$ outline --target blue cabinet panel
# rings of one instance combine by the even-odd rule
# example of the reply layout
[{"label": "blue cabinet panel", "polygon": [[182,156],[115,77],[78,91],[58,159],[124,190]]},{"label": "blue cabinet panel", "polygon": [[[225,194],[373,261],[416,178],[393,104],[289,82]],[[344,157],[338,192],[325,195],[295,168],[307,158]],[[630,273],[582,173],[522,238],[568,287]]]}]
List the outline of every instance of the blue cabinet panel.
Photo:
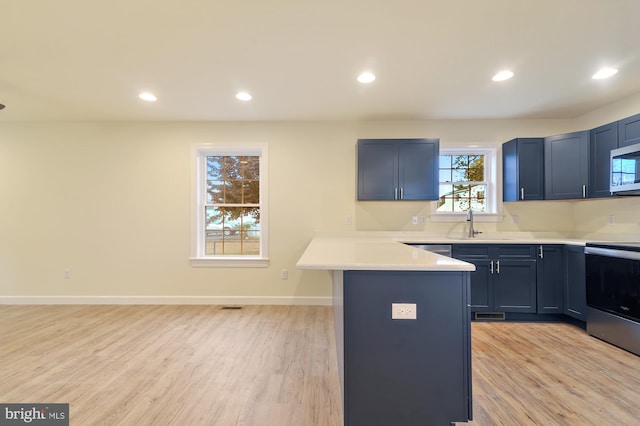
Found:
[{"label": "blue cabinet panel", "polygon": [[503,166],[503,201],[541,200],[544,199],[544,138],[518,138],[502,144]]},{"label": "blue cabinet panel", "polygon": [[[468,304],[468,272],[359,271],[344,271],[344,426],[392,425],[396,426],[441,425],[466,421],[471,418],[471,365],[470,318]],[[391,318],[392,303],[416,303],[417,318],[413,320],[395,320]]]},{"label": "blue cabinet panel", "polygon": [[439,139],[359,139],[357,147],[358,153],[358,200],[437,200],[439,196],[438,187]]},{"label": "blue cabinet panel", "polygon": [[589,189],[588,194],[589,198],[595,198],[608,197],[612,196],[610,189],[610,151],[618,147],[618,123],[614,122],[601,126],[590,131],[589,179]]},{"label": "blue cabinet panel", "polygon": [[558,135],[545,138],[544,154],[545,158],[545,199],[573,199],[586,198],[588,193],[589,143],[589,131],[581,131],[562,135]]},{"label": "blue cabinet panel", "polygon": [[625,118],[625,119],[618,121],[618,146],[622,147],[638,143],[640,143],[640,114],[638,114],[633,116]]}]

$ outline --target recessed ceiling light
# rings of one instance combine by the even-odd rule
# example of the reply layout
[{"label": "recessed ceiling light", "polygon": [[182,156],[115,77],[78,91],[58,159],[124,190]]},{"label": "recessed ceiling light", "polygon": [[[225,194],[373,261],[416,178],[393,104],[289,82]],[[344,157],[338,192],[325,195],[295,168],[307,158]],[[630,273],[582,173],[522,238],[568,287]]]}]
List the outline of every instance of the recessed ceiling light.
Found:
[{"label": "recessed ceiling light", "polygon": [[603,79],[608,78],[614,75],[618,72],[618,70],[614,68],[610,68],[606,67],[608,68],[603,68],[599,70],[594,74],[592,75],[592,79]]},{"label": "recessed ceiling light", "polygon": [[365,83],[365,84],[373,82],[376,78],[374,74],[370,72],[364,72],[358,76],[357,79],[360,83]]},{"label": "recessed ceiling light", "polygon": [[504,81],[509,79],[513,77],[514,73],[512,71],[508,70],[504,70],[499,72],[492,77],[492,80],[497,82],[500,81]]},{"label": "recessed ceiling light", "polygon": [[146,92],[139,94],[139,98],[146,101],[150,102],[154,102],[157,101],[157,97],[151,93],[147,92]]},{"label": "recessed ceiling light", "polygon": [[249,93],[245,92],[240,92],[236,94],[236,98],[239,100],[246,101],[248,101],[252,99],[252,97]]}]

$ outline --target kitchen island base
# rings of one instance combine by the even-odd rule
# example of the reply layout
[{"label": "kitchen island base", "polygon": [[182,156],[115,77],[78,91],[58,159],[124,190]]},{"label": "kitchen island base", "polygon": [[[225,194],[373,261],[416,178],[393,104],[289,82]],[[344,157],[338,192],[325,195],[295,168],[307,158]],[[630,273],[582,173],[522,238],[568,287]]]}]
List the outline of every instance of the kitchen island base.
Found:
[{"label": "kitchen island base", "polygon": [[[469,271],[413,271],[347,270],[332,272],[336,338],[343,402],[345,426],[383,426],[448,425],[454,422],[465,422],[472,419],[471,374],[471,357]],[[416,304],[416,319],[392,319],[392,303]]]}]

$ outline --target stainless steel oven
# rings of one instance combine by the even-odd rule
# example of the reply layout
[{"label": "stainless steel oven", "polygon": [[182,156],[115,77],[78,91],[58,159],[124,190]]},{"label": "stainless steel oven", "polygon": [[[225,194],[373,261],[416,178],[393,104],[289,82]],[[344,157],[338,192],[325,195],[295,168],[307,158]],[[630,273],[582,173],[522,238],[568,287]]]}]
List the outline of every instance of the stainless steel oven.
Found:
[{"label": "stainless steel oven", "polygon": [[587,324],[587,331],[594,336],[640,355],[640,243],[588,243],[585,248],[586,262]]}]

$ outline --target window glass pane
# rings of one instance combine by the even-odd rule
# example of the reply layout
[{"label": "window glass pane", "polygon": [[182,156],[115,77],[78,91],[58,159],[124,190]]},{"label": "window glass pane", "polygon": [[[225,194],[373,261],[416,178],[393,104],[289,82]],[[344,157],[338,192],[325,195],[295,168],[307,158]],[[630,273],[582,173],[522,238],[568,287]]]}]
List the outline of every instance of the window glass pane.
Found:
[{"label": "window glass pane", "polygon": [[453,169],[452,172],[453,182],[465,182],[469,180],[468,177],[468,169]]},{"label": "window glass pane", "polygon": [[485,180],[484,165],[484,155],[474,155],[469,157],[469,166],[468,181],[481,182]]},{"label": "window glass pane", "polygon": [[245,181],[243,188],[243,204],[258,204],[260,200],[260,188],[259,181]]},{"label": "window glass pane", "polygon": [[468,156],[466,155],[455,155],[457,156],[452,156],[452,167],[455,168],[467,168],[468,166]]},{"label": "window glass pane", "polygon": [[451,182],[452,180],[451,173],[451,169],[440,169],[439,174],[439,182]]},{"label": "window glass pane", "polygon": [[449,155],[440,155],[439,158],[439,167],[442,168],[451,168],[451,156]]}]

